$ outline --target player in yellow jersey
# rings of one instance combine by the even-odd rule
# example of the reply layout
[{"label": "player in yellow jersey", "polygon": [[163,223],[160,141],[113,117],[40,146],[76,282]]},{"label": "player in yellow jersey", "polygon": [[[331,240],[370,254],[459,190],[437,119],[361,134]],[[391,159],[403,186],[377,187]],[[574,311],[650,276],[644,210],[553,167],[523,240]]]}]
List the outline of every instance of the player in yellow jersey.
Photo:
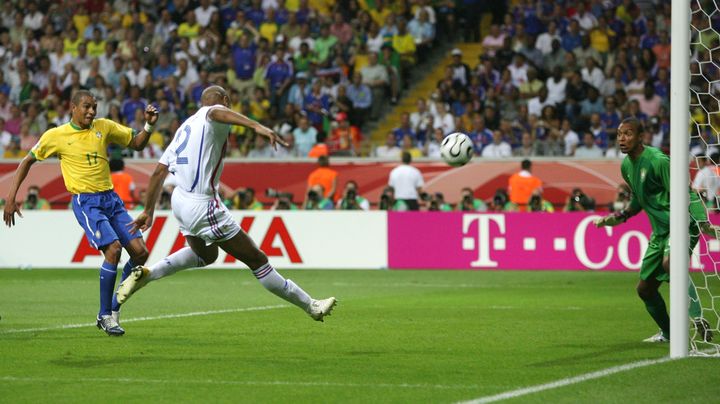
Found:
[{"label": "player in yellow jersey", "polygon": [[129,232],[129,225],[132,221],[123,203],[113,190],[107,155],[107,148],[110,142],[141,151],[147,144],[154,125],[158,118],[156,109],[149,105],[144,112],[146,122],[143,130],[137,133],[132,129],[106,119],[96,119],[97,102],[92,92],[81,90],[73,94],[71,100],[71,122],[46,131],[31,151],[21,162],[16,171],[3,213],[4,222],[9,228],[15,224],[15,213],[22,217],[16,198],[17,191],[34,163],[56,155],[60,160],[62,173],[66,188],[72,195],[72,207],[78,222],[82,226],[91,245],[104,253],[104,261],[100,269],[100,309],[97,319],[97,326],[109,335],[123,335],[124,331],[118,323],[119,305],[114,297],[117,266],[124,247],[131,256],[123,271],[123,280],[134,266],[144,264],[149,254],[139,231]]}]

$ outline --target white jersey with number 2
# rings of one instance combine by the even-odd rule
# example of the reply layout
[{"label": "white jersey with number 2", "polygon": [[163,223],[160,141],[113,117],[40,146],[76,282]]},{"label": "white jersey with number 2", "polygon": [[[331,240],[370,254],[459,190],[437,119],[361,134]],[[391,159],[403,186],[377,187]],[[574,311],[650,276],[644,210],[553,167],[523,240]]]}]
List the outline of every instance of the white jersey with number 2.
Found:
[{"label": "white jersey with number 2", "polygon": [[223,159],[225,155],[230,125],[213,121],[208,118],[208,112],[214,106],[206,106],[201,108],[184,122],[176,132],[173,140],[159,160],[161,164],[168,166],[168,171],[175,176],[178,187],[187,193],[212,197],[216,195],[218,183],[223,169]]}]

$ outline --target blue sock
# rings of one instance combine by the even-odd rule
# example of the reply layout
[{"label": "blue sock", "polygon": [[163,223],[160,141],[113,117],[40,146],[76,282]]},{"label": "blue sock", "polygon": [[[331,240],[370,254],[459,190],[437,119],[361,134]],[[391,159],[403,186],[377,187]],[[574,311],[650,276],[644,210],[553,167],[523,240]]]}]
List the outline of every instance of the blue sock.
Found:
[{"label": "blue sock", "polygon": [[98,316],[107,315],[111,315],[111,305],[114,291],[117,272],[116,273],[117,265],[104,261],[100,269],[100,311]]},{"label": "blue sock", "polygon": [[[134,268],[135,267],[134,263],[130,260],[124,265],[120,283],[126,279],[130,274],[133,267]],[[113,293],[112,302],[112,311],[119,311],[121,306],[117,301],[117,297],[116,293]]]}]

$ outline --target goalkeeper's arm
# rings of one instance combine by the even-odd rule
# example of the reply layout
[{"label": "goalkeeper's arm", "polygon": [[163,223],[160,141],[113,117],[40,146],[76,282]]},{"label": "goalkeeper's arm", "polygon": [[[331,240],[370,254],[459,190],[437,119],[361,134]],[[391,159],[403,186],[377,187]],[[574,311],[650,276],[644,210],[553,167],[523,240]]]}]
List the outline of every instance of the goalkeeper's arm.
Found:
[{"label": "goalkeeper's arm", "polygon": [[596,219],[594,223],[596,227],[611,226],[615,226],[619,224],[625,223],[629,218],[637,214],[640,210],[633,207],[632,203],[628,208],[615,212],[607,216]]}]

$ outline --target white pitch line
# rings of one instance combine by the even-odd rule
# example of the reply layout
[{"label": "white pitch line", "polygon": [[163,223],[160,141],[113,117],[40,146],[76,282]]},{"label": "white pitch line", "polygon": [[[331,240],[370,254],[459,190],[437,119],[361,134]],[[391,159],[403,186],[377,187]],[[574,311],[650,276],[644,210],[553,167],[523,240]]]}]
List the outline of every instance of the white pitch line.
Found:
[{"label": "white pitch line", "polygon": [[[163,315],[155,316],[151,316],[123,319],[122,323],[145,321],[191,317],[230,313],[247,312],[267,310],[289,307],[288,305],[274,305],[270,306],[263,306],[244,308],[216,310]],[[19,329],[0,330],[0,335],[5,334],[37,332],[56,330],[82,328],[95,326],[97,323],[83,323],[81,324],[68,324],[55,326],[35,328]]]},{"label": "white pitch line", "polygon": [[141,384],[177,384],[184,385],[188,384],[252,386],[301,386],[318,387],[359,388],[389,388],[396,389],[400,388],[409,389],[439,389],[443,390],[460,389],[476,389],[480,386],[474,385],[451,385],[429,384],[416,384],[402,383],[398,384],[386,383],[345,383],[323,382],[313,382],[270,380],[261,381],[245,380],[222,380],[202,379],[180,380],[176,379],[114,378],[68,378],[0,376],[0,381],[6,382],[29,383],[37,383],[62,382],[75,383],[79,382],[96,383],[125,383],[134,385]]},{"label": "white pitch line", "polygon": [[503,400],[515,398],[526,395],[540,392],[583,382],[638,368],[646,367],[671,361],[670,357],[651,360],[645,360],[608,368],[601,370],[569,378],[562,379],[549,383],[512,390],[502,393],[461,402],[460,404],[477,404],[490,403]]}]

